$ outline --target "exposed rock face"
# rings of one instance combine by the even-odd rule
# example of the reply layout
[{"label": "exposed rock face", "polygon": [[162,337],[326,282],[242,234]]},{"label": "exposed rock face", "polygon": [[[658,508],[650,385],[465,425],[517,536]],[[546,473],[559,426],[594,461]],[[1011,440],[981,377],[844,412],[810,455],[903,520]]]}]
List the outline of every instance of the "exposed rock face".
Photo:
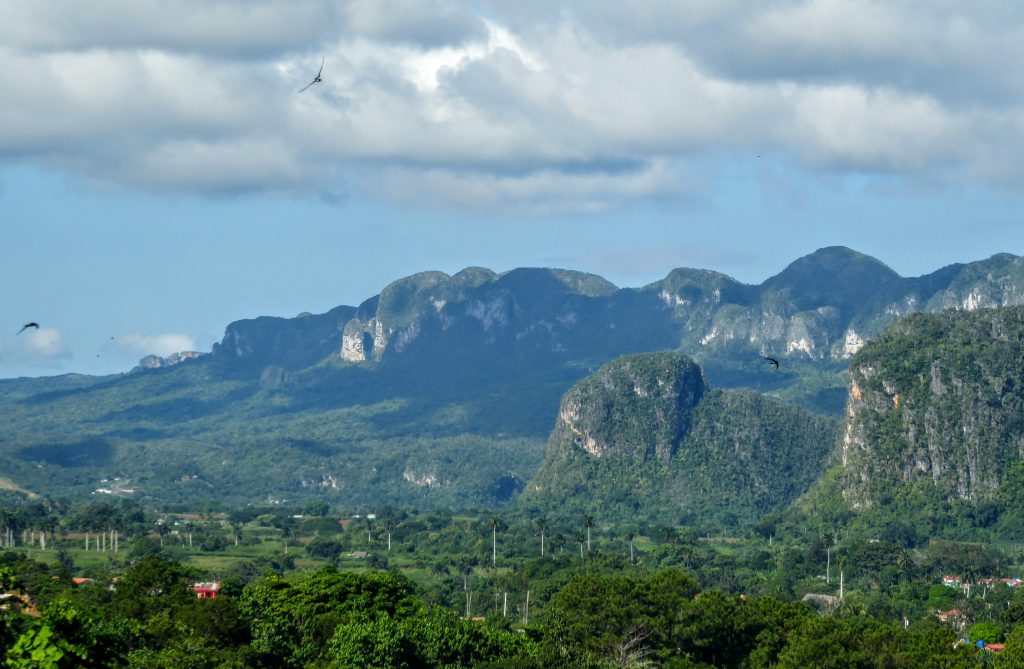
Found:
[{"label": "exposed rock face", "polygon": [[969,265],[953,265],[921,278],[903,278],[878,261],[842,247],[829,247],[799,259],[780,273],[758,286],[747,286],[714,272],[676,269],[664,280],[644,288],[656,292],[662,304],[673,310],[674,320],[682,325],[681,341],[686,349],[733,350],[741,342],[761,352],[812,361],[845,360],[887,325],[908,313],[956,308],[968,309],[1024,304],[1024,259],[1003,253]]},{"label": "exposed rock face", "polygon": [[[779,381],[794,386],[786,397],[800,404],[839,415],[842,399],[841,373],[850,357],[887,325],[910,313],[954,308],[971,309],[1024,303],[1024,259],[1005,254],[965,265],[952,265],[926,276],[904,279],[877,260],[843,247],[829,247],[799,259],[760,285],[746,285],[718,272],[685,268],[673,270],[666,278],[639,289],[619,289],[596,275],[553,269],[518,269],[500,274],[481,268],[469,268],[452,276],[439,272],[426,272],[399,279],[357,308],[341,307],[321,315],[304,314],[294,319],[261,318],[233,323],[213,352],[218,359],[233,358],[258,370],[272,364],[294,372],[333,355],[350,364],[400,359],[413,366],[423,363],[475,364],[482,359],[516,359],[525,364],[568,364],[594,367],[618,355],[654,350],[678,349],[695,357],[715,384],[779,390]],[[835,375],[827,391],[801,387],[796,376],[784,373],[769,378],[749,362],[766,355],[788,361],[787,370],[822,370]]]},{"label": "exposed rock face", "polygon": [[441,272],[425,272],[401,279],[389,285],[377,296],[363,303],[354,316],[344,327],[341,350],[341,360],[352,362],[381,359],[387,353],[400,353],[406,349],[418,338],[425,327],[443,330],[445,321],[444,308],[450,300],[464,299],[470,290],[495,276],[493,272],[479,268],[470,268],[451,277]]},{"label": "exposed rock face", "polygon": [[387,346],[388,340],[382,323],[375,318],[364,321],[354,318],[346,324],[342,337],[341,358],[349,362],[360,362],[370,359],[379,359]]},{"label": "exposed rock face", "polygon": [[600,277],[573,271],[546,269],[519,269],[500,275],[481,268],[470,268],[450,277],[440,272],[427,272],[410,276],[389,285],[377,296],[365,302],[344,328],[341,349],[341,360],[352,362],[375,360],[405,352],[426,337],[425,347],[461,346],[455,340],[473,333],[474,343],[481,344],[539,342],[542,347],[554,351],[566,350],[566,341],[578,324],[579,314],[575,305],[582,300],[612,295],[618,289]]},{"label": "exposed rock face", "polygon": [[155,369],[169,367],[179,364],[186,361],[198,358],[206,354],[195,351],[182,351],[163,357],[152,355],[148,355],[139,360],[138,368],[147,369]]},{"label": "exposed rock face", "polygon": [[671,459],[680,440],[691,428],[692,413],[707,388],[702,372],[691,359],[675,354],[663,353],[626,356],[606,365],[596,374],[578,383],[563,397],[553,439],[572,443],[594,458],[604,457],[614,449],[642,464],[653,458],[665,464]]},{"label": "exposed rock face", "polygon": [[937,489],[945,499],[979,502],[994,498],[1009,467],[1024,456],[1024,308],[947,312],[940,314],[915,314],[889,328],[854,357],[850,372],[850,390],[840,454],[845,468],[844,493],[855,507],[871,506],[881,494],[890,494],[901,486]]},{"label": "exposed rock face", "polygon": [[220,360],[229,359],[238,363],[260,369],[268,365],[277,365],[293,371],[315,364],[332,354],[341,344],[342,329],[356,311],[354,307],[340,306],[324,314],[312,315],[305,312],[294,318],[262,317],[238,321],[229,325],[221,342],[214,345],[213,356]]},{"label": "exposed rock face", "polygon": [[715,517],[754,517],[781,508],[806,490],[824,470],[835,442],[835,422],[747,391],[708,390],[701,369],[686,356],[670,353],[632,355],[616,359],[576,385],[564,396],[545,460],[523,497],[525,503],[548,509],[553,515],[569,509],[607,510],[612,506],[643,510],[653,518],[705,520]]}]

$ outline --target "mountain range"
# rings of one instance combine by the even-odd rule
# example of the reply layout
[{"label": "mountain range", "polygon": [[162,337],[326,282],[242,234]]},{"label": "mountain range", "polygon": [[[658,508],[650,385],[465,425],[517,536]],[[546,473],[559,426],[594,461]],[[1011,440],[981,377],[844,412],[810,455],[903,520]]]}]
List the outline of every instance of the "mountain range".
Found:
[{"label": "mountain range", "polygon": [[[662,280],[640,288],[618,288],[599,276],[559,269],[518,269],[500,274],[474,267],[452,275],[430,271],[398,280],[357,307],[341,306],[319,315],[304,313],[294,318],[261,317],[232,323],[211,353],[148,361],[129,373],[104,377],[66,376],[0,381],[0,415],[7,429],[0,440],[0,487],[15,495],[27,491],[84,498],[98,489],[164,501],[215,499],[231,503],[322,497],[352,507],[390,504],[496,506],[516,498],[540,467],[564,392],[619,355],[674,350],[699,363],[709,388],[750,388],[824,416],[841,417],[846,406],[849,359],[887,326],[914,311],[970,310],[1024,303],[1024,259],[1003,253],[983,261],[947,266],[923,277],[903,278],[877,260],[845,248],[831,246],[799,259],[760,285],[748,285],[710,270],[676,269]],[[756,405],[765,399],[710,390],[721,406]],[[778,370],[766,363],[765,355],[781,361]]]}]

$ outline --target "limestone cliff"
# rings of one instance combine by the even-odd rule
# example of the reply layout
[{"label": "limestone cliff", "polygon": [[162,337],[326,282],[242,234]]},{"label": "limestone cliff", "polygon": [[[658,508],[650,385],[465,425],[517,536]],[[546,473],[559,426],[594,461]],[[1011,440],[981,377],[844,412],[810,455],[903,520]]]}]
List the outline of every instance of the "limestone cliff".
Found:
[{"label": "limestone cliff", "polygon": [[520,500],[554,515],[587,512],[610,514],[641,514],[652,519],[692,522],[749,520],[784,507],[807,489],[826,468],[835,440],[835,422],[747,391],[708,390],[701,369],[687,357],[669,352],[621,357],[574,386],[563,398],[544,463]]},{"label": "limestone cliff", "polygon": [[186,361],[198,358],[206,354],[195,351],[183,351],[170,354],[165,357],[154,355],[148,355],[139,360],[138,369],[156,369],[174,366]]},{"label": "limestone cliff", "polygon": [[844,469],[843,487],[845,496],[857,508],[865,508],[904,489],[932,491],[944,499],[977,503],[995,499],[1009,470],[1024,457],[1024,307],[912,315],[889,328],[854,357],[850,371],[850,389],[840,453]]}]

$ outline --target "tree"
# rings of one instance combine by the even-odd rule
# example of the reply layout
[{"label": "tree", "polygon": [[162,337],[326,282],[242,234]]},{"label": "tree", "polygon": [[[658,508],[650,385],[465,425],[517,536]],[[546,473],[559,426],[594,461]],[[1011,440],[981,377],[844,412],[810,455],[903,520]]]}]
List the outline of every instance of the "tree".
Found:
[{"label": "tree", "polygon": [[62,669],[66,667],[95,667],[122,666],[130,641],[126,627],[115,621],[111,621],[70,601],[58,600],[46,609],[42,617],[34,622],[6,652],[6,666],[16,669]]},{"label": "tree", "polygon": [[144,620],[159,612],[176,609],[196,598],[188,587],[186,575],[179,564],[151,554],[126,571],[117,584],[111,607],[113,611],[129,618]]},{"label": "tree", "polygon": [[559,548],[559,555],[563,551],[567,541],[565,537],[561,532],[555,535],[553,540],[554,544]]},{"label": "tree", "polygon": [[541,557],[545,556],[545,535],[548,528],[548,524],[545,518],[542,517],[537,519],[536,526],[540,534],[541,542]]},{"label": "tree", "polygon": [[320,500],[315,500],[308,503],[303,509],[303,515],[308,516],[325,517],[329,514],[330,506],[326,501]]},{"label": "tree", "polygon": [[589,553],[591,550],[591,529],[594,523],[594,518],[590,515],[585,515],[583,519],[586,530],[586,534],[587,552]]},{"label": "tree", "polygon": [[396,520],[390,515],[385,517],[383,525],[387,536],[387,549],[390,553],[391,547],[391,541],[392,533],[396,526]]},{"label": "tree", "polygon": [[410,616],[423,605],[413,597],[413,586],[405,578],[390,572],[371,571],[366,573],[340,572],[332,567],[323,567],[293,583],[276,576],[271,576],[246,588],[239,602],[240,612],[249,621],[252,634],[252,647],[261,661],[257,665],[289,668],[311,666],[327,658],[328,642],[335,627],[345,621],[367,621],[382,617],[399,619]]},{"label": "tree", "polygon": [[282,539],[284,546],[284,554],[287,555],[288,553],[288,542],[294,535],[294,529],[290,524],[286,524],[281,527],[281,533]]},{"label": "tree", "polygon": [[972,643],[983,640],[986,644],[1001,643],[1004,638],[1003,630],[996,624],[990,621],[985,621],[973,625],[969,630],[968,637]]},{"label": "tree", "polygon": [[490,519],[490,524],[492,531],[492,566],[496,566],[496,532],[501,520],[495,516]]}]

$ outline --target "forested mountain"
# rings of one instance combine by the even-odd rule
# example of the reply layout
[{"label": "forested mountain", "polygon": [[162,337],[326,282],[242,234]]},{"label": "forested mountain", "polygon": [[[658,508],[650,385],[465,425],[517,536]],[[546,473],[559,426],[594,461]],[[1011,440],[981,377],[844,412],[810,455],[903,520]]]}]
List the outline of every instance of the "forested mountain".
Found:
[{"label": "forested mountain", "polygon": [[917,519],[920,536],[940,531],[943,525],[994,527],[1012,535],[1024,536],[1024,514],[1019,510],[1024,502],[1024,307],[915,314],[894,324],[855,355],[850,368],[851,383],[844,432],[838,448],[843,472],[837,481],[850,507],[884,521]]},{"label": "forested mountain", "polygon": [[[1024,259],[1004,254],[971,264],[950,266],[924,277],[903,278],[872,258],[835,246],[805,256],[759,286],[747,285],[708,270],[678,269],[651,286],[619,289],[596,275],[557,269],[519,269],[499,274],[473,267],[451,276],[434,271],[403,278],[357,307],[340,306],[324,314],[282,318],[264,317],[232,323],[211,354],[149,361],[130,373],[100,378],[76,376],[0,381],[0,417],[6,428],[0,440],[0,488],[83,496],[99,489],[161,499],[213,498],[234,502],[324,495],[347,504],[502,505],[516,496],[539,466],[561,397],[573,384],[620,355],[674,349],[698,361],[713,388],[748,387],[822,413],[840,416],[846,395],[848,358],[886,325],[912,311],[999,306],[1024,302]],[[778,370],[767,365],[764,354],[782,361]],[[721,402],[740,402],[731,394],[723,394]]]},{"label": "forested mountain", "polygon": [[577,383],[563,398],[545,461],[519,502],[551,516],[586,513],[696,525],[714,519],[730,524],[780,510],[806,491],[826,468],[834,448],[837,422],[747,390],[709,390],[699,367],[688,357],[671,352],[624,356],[603,366],[597,373]]}]

